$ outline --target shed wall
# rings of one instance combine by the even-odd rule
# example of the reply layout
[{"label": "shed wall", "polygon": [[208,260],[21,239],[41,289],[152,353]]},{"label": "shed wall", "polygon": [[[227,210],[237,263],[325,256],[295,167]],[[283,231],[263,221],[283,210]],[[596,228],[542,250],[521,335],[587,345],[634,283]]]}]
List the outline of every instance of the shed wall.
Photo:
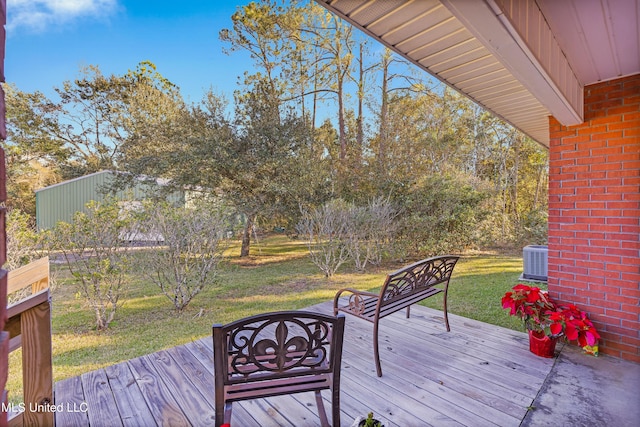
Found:
[{"label": "shed wall", "polygon": [[[111,182],[114,176],[113,172],[104,171],[67,181],[36,191],[36,225],[39,230],[53,228],[58,221],[71,222],[76,212],[85,211],[85,205],[91,201],[102,202],[105,198],[104,190]],[[120,200],[143,200],[148,192],[148,187],[141,183],[129,190],[119,191],[115,197]],[[174,194],[169,197],[169,201],[180,204],[184,204],[184,194]]]}]

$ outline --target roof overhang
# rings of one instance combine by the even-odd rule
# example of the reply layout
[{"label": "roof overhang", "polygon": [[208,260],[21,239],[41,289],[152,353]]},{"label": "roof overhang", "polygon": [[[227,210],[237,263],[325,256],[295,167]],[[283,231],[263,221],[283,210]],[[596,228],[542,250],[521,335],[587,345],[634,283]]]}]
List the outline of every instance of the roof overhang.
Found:
[{"label": "roof overhang", "polygon": [[[552,115],[564,125],[580,124],[583,120],[583,93],[584,83],[579,80],[556,37],[557,28],[551,29],[549,22],[560,21],[562,16],[549,20],[543,13],[540,4],[548,11],[554,8],[562,13],[574,13],[576,8],[591,9],[581,14],[586,16],[601,15],[609,9],[601,4],[601,0],[562,0],[563,6],[557,6],[555,0],[316,0],[323,6],[448,85],[459,91],[545,146],[549,145],[548,116]],[[601,20],[608,20],[607,31],[611,33],[616,23],[608,17],[614,16],[623,21],[631,19],[631,28],[637,28],[632,36],[637,36],[638,0],[619,0],[630,13],[609,14]],[[631,71],[640,72],[637,40],[631,43]]]}]

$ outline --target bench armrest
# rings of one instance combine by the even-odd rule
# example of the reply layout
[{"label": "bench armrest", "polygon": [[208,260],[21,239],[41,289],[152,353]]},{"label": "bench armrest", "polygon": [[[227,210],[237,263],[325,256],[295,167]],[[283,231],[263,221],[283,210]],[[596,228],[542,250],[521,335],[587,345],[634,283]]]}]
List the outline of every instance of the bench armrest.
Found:
[{"label": "bench armrest", "polygon": [[339,307],[339,299],[343,293],[347,292],[351,294],[349,298],[349,304],[344,308],[348,307],[349,311],[353,312],[355,314],[361,311],[358,307],[362,301],[363,297],[375,298],[379,298],[379,294],[366,291],[357,290],[352,288],[344,288],[339,290],[336,294],[334,298],[334,315],[337,315]]}]

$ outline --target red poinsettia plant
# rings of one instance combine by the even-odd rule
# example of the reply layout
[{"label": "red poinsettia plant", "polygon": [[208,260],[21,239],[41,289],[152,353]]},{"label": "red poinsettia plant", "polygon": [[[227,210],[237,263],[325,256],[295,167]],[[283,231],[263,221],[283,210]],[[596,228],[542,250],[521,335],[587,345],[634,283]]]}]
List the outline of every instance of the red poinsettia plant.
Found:
[{"label": "red poinsettia plant", "polygon": [[512,291],[506,292],[502,299],[502,308],[510,310],[509,314],[520,317],[524,322],[526,328],[553,338],[564,336],[568,341],[576,341],[588,353],[597,355],[599,335],[593,324],[588,318],[586,313],[580,310],[574,305],[562,306],[555,303],[550,297],[547,292],[539,288],[521,284],[512,287]]}]

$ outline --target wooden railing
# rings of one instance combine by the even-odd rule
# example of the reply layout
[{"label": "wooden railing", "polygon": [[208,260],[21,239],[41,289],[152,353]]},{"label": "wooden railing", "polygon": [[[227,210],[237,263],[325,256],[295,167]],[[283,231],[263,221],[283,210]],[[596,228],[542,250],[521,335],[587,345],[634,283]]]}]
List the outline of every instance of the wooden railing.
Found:
[{"label": "wooden railing", "polygon": [[54,426],[54,416],[51,333],[51,303],[49,287],[49,259],[46,257],[8,273],[8,295],[31,286],[31,295],[7,307],[8,319],[5,330],[10,333],[10,352],[22,347],[23,405],[16,405],[16,409],[9,420],[9,426]]}]

